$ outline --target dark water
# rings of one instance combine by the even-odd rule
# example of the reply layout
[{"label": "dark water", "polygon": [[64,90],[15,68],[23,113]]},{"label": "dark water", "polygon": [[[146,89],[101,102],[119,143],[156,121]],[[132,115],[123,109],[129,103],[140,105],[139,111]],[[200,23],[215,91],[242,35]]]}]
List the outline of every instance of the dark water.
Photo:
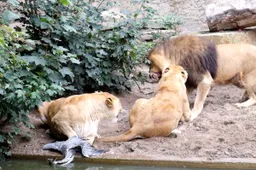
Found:
[{"label": "dark water", "polygon": [[[20,160],[14,159],[16,160],[9,160],[1,162],[0,163],[1,170],[216,170],[218,169],[213,169],[193,168],[183,168],[167,167],[163,167],[143,166],[137,166],[117,165],[96,164],[91,164],[79,162],[72,163],[67,166],[68,167],[55,166],[49,165],[47,161],[37,160]],[[238,170],[242,170],[240,169],[235,169]]]},{"label": "dark water", "polygon": [[0,167],[4,170],[215,170],[213,169],[208,169],[188,168],[180,168],[162,167],[142,166],[138,166],[116,165],[96,164],[91,164],[79,162],[77,162],[69,164],[69,166],[65,167],[57,166],[53,166],[49,165],[47,161],[37,160],[18,160],[14,159],[16,160],[9,160],[2,162],[0,162]]}]

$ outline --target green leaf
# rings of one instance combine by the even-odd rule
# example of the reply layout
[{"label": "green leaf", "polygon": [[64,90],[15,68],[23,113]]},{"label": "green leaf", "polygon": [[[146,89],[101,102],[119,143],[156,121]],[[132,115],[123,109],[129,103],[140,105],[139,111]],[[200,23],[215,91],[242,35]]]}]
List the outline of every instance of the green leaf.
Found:
[{"label": "green leaf", "polygon": [[52,72],[54,73],[50,73],[49,76],[48,76],[51,81],[57,83],[61,82],[62,80],[61,74],[57,72]]},{"label": "green leaf", "polygon": [[19,45],[21,44],[15,43],[12,45],[17,49],[23,46]]},{"label": "green leaf", "polygon": [[64,89],[62,87],[56,84],[52,84],[50,87],[56,90],[58,90],[62,91]]},{"label": "green leaf", "polygon": [[[11,156],[11,151],[8,151],[6,152],[5,153],[6,156]],[[9,142],[8,141],[8,143],[9,143]]]},{"label": "green leaf", "polygon": [[21,84],[14,84],[13,86],[17,89],[22,89],[23,87],[23,85]]},{"label": "green leaf", "polygon": [[40,18],[37,16],[31,16],[31,22],[37,26],[38,28],[40,26],[41,22]]},{"label": "green leaf", "polygon": [[32,92],[31,94],[31,98],[34,99],[38,98],[39,97],[37,92]]},{"label": "green leaf", "polygon": [[17,127],[12,127],[12,130],[15,135],[19,134],[21,131],[21,129]]},{"label": "green leaf", "polygon": [[41,22],[50,23],[54,22],[52,21],[54,20],[50,17],[48,16],[46,17],[42,17],[40,18]]},{"label": "green leaf", "polygon": [[74,75],[73,72],[69,69],[71,68],[65,67],[64,67],[58,71],[63,75],[61,76],[65,77],[66,75],[70,76],[70,79],[71,77],[73,82],[73,79]]},{"label": "green leaf", "polygon": [[27,127],[34,129],[36,127],[32,124],[28,124],[30,125]]},{"label": "green leaf", "polygon": [[30,84],[36,87],[38,86],[38,83],[35,81],[31,81]]},{"label": "green leaf", "polygon": [[0,95],[3,95],[5,93],[3,89],[0,89]]},{"label": "green leaf", "polygon": [[67,51],[69,50],[61,46],[59,46],[55,49],[61,52]]},{"label": "green leaf", "polygon": [[25,94],[26,93],[22,90],[16,90],[15,93],[16,93],[18,98],[19,98]]},{"label": "green leaf", "polygon": [[66,86],[65,89],[67,90],[74,91],[78,90],[73,86]]},{"label": "green leaf", "polygon": [[46,94],[50,95],[48,96],[52,96],[57,93],[55,92],[57,91],[49,90],[50,89],[46,90]]},{"label": "green leaf", "polygon": [[52,40],[48,38],[43,37],[43,38],[40,39],[51,46],[53,46]]},{"label": "green leaf", "polygon": [[60,21],[63,22],[67,22],[68,17],[67,19],[67,17],[62,15],[60,18]]},{"label": "green leaf", "polygon": [[69,25],[66,24],[62,26],[66,31],[75,32],[77,32],[75,28]]},{"label": "green leaf", "polygon": [[40,85],[39,88],[44,91],[46,90],[46,86],[42,85]]},{"label": "green leaf", "polygon": [[0,135],[0,143],[3,143],[5,139],[4,136]]},{"label": "green leaf", "polygon": [[94,63],[94,57],[91,55],[87,53],[86,55],[85,53],[86,60],[87,58],[88,63]]},{"label": "green leaf", "polygon": [[20,3],[16,0],[8,0],[7,2],[14,6],[18,6],[19,4]]},{"label": "green leaf", "polygon": [[5,45],[5,41],[3,37],[0,37],[0,45],[3,47],[5,47],[6,43]]},{"label": "green leaf", "polygon": [[75,64],[80,64],[80,61],[79,60],[74,58],[70,58],[70,61]]},{"label": "green leaf", "polygon": [[35,65],[40,65],[45,66],[46,64],[46,60],[43,58],[41,58],[37,56],[22,56],[21,58],[25,61],[29,63],[35,63]]},{"label": "green leaf", "polygon": [[62,5],[67,6],[70,4],[69,0],[59,0],[59,1]]},{"label": "green leaf", "polygon": [[35,41],[30,39],[26,39],[25,41],[26,43],[31,45],[35,45]]},{"label": "green leaf", "polygon": [[108,53],[101,49],[100,50],[96,50],[96,52],[104,56],[107,56],[108,54]]},{"label": "green leaf", "polygon": [[9,10],[5,10],[3,14],[3,20],[7,23],[9,24],[12,20],[17,19],[20,17],[20,16]]},{"label": "green leaf", "polygon": [[41,22],[40,25],[41,30],[42,29],[46,29],[50,28],[50,24],[49,24],[45,22]]},{"label": "green leaf", "polygon": [[28,45],[23,45],[23,48],[29,51],[32,51],[34,48]]}]

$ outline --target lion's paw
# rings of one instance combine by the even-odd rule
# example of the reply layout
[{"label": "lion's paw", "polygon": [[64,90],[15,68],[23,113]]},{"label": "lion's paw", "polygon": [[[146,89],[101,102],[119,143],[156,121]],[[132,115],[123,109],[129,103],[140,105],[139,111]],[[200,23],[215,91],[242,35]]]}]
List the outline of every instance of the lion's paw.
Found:
[{"label": "lion's paw", "polygon": [[177,129],[174,129],[169,136],[170,137],[177,138],[179,133],[180,135],[181,133],[181,131]]},{"label": "lion's paw", "polygon": [[177,134],[181,134],[181,131],[177,129],[174,129],[171,133]]},{"label": "lion's paw", "polygon": [[192,112],[190,117],[190,121],[192,121],[199,115]]},{"label": "lion's paw", "polygon": [[245,102],[242,103],[236,103],[235,106],[239,108],[246,107],[252,106],[251,105]]},{"label": "lion's paw", "polygon": [[235,106],[239,108],[244,107],[242,104],[243,103],[236,103]]}]

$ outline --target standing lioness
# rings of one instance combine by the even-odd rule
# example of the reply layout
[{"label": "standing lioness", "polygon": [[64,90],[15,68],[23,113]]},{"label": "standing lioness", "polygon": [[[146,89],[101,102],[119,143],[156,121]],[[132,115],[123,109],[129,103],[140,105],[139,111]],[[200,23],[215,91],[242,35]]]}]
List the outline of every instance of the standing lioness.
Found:
[{"label": "standing lioness", "polygon": [[151,62],[150,73],[151,71],[151,77],[155,78],[160,77],[163,70],[170,65],[180,65],[185,68],[189,75],[186,85],[189,91],[192,89],[197,88],[197,93],[193,108],[191,112],[191,120],[197,117],[202,110],[205,99],[210,90],[212,83],[223,84],[231,83],[239,87],[244,87],[247,95],[249,99],[245,102],[235,104],[239,107],[247,107],[256,103],[256,97],[255,93],[256,85],[256,46],[249,44],[226,44],[216,45],[197,36],[191,35],[182,35],[165,41],[153,48],[150,52],[148,57]]},{"label": "standing lioness", "polygon": [[166,68],[163,72],[162,78],[159,83],[154,97],[150,99],[138,99],[132,108],[129,118],[130,126],[131,126],[130,130],[123,134],[119,136],[101,138],[100,141],[127,141],[139,136],[147,138],[155,136],[166,136],[170,135],[173,130],[178,126],[178,123],[184,116],[185,120],[188,120],[190,111],[189,106],[186,90],[185,83],[187,79],[187,72],[180,66],[172,66]]}]

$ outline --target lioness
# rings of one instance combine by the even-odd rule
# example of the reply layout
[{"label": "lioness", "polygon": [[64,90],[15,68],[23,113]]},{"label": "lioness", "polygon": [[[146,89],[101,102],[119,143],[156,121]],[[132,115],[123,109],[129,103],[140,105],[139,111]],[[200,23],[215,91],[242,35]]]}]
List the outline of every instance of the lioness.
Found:
[{"label": "lioness", "polygon": [[255,89],[256,81],[256,47],[249,44],[225,44],[217,45],[193,35],[182,35],[165,41],[162,43],[154,47],[149,53],[148,59],[151,61],[150,73],[150,77],[157,78],[161,76],[161,72],[170,65],[174,65],[178,64],[184,67],[187,71],[189,75],[186,84],[188,91],[189,92],[196,88],[197,88],[197,93],[193,108],[191,112],[191,120],[197,117],[202,110],[205,99],[213,83],[222,84],[232,83],[237,86],[245,88],[245,96],[248,95],[248,100],[241,103],[237,103],[236,106],[241,107],[247,107],[256,103],[256,97],[253,88]]},{"label": "lioness", "polygon": [[139,136],[147,138],[155,136],[166,136],[170,135],[173,130],[178,126],[178,122],[182,119],[189,120],[189,116],[190,111],[189,106],[186,90],[185,83],[187,79],[187,72],[180,66],[172,66],[166,68],[164,70],[156,91],[156,93],[154,97],[150,99],[146,99],[142,98],[137,100],[132,108],[131,112],[129,116],[130,130],[123,134],[119,136],[108,137],[100,138],[99,141],[127,141]]},{"label": "lioness", "polygon": [[122,108],[120,101],[117,97],[108,93],[104,92],[94,92],[96,93],[88,94],[76,95],[65,98],[61,98],[50,102],[45,102],[38,108],[40,115],[41,119],[44,123],[48,124],[50,128],[50,132],[58,138],[63,135],[69,139],[65,141],[59,141],[51,143],[44,145],[43,149],[50,150],[56,150],[62,153],[65,159],[59,160],[50,160],[50,164],[61,164],[65,165],[73,161],[76,152],[79,148],[82,155],[86,157],[95,156],[100,154],[105,151],[95,149],[91,146],[97,136],[98,125],[100,120],[108,118],[112,119],[116,117]]},{"label": "lioness", "polygon": [[88,140],[89,143],[92,144],[95,138],[99,136],[97,132],[98,128],[99,121],[102,119],[108,118],[112,119],[116,117],[122,108],[121,103],[119,99],[113,95],[106,92],[95,92],[95,93],[70,96],[66,98],[61,98],[49,102],[45,102],[38,108],[40,115],[42,121],[48,124],[50,128],[50,132],[58,138],[62,135],[64,135],[69,138],[76,136],[80,138]]}]

